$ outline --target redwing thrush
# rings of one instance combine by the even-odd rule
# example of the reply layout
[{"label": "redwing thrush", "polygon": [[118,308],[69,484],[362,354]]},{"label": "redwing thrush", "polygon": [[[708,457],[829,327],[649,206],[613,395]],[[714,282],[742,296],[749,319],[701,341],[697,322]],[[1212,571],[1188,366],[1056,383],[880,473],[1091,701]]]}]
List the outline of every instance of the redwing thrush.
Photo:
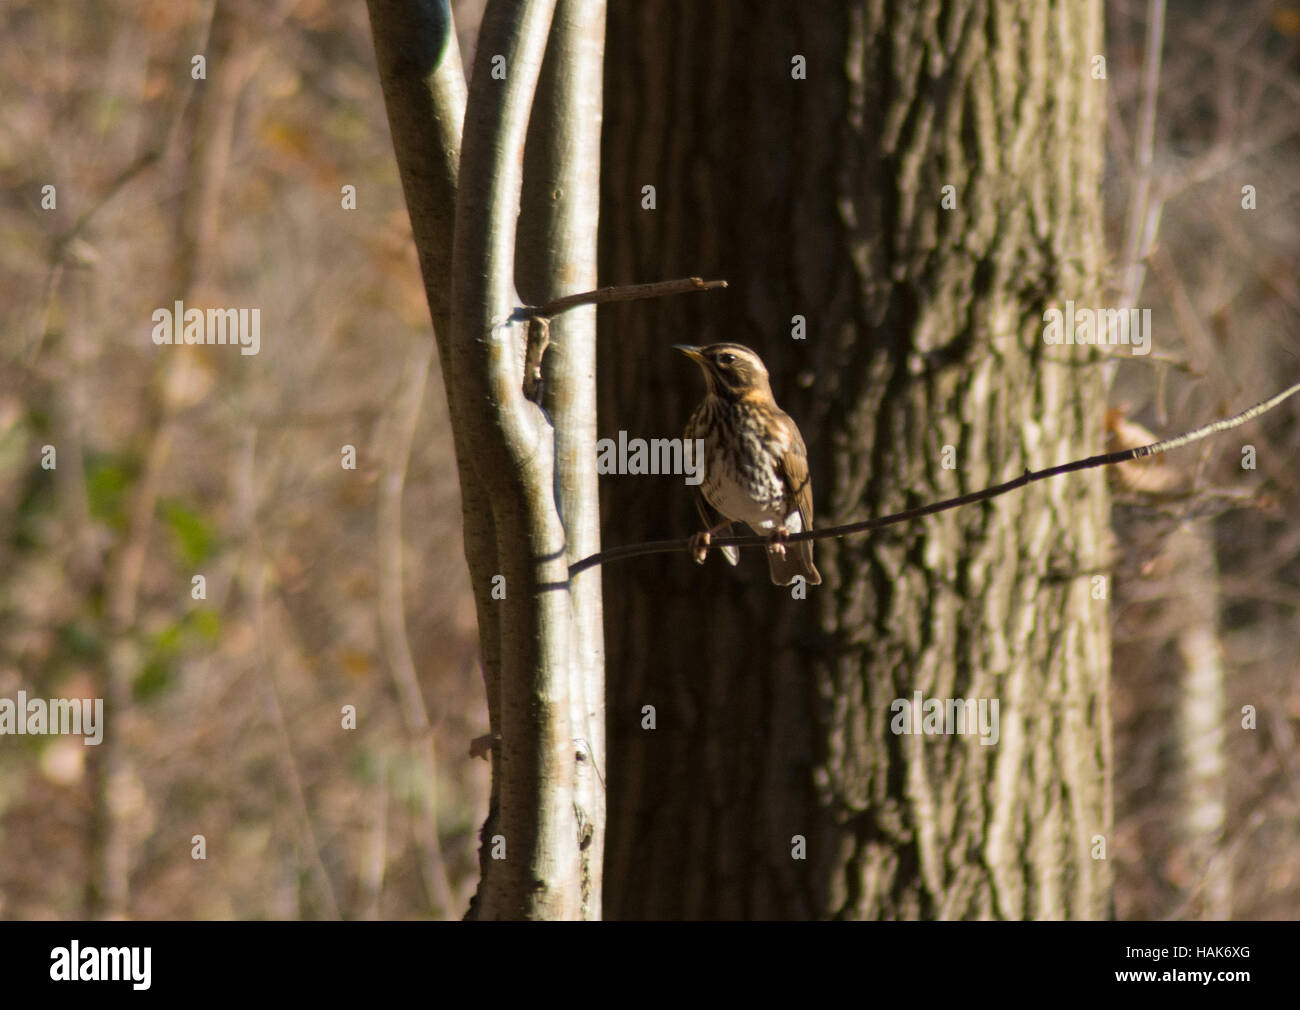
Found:
[{"label": "redwing thrush", "polygon": [[[767,370],[755,352],[736,343],[720,343],[701,347],[674,345],[702,368],[707,385],[707,395],[688,422],[686,439],[703,439],[703,480],[696,493],[696,503],[706,530],[692,537],[691,549],[696,561],[703,564],[712,535],[730,536],[732,521],[744,522],[754,530],[774,533],[768,551],[771,580],[778,585],[788,585],[800,574],[812,585],[822,583],[813,561],[813,541],[783,542],[786,535],[812,529],[813,502],[805,444],[794,421],[778,407],[771,392]],[[720,548],[730,564],[736,565],[739,555],[737,547]]]}]

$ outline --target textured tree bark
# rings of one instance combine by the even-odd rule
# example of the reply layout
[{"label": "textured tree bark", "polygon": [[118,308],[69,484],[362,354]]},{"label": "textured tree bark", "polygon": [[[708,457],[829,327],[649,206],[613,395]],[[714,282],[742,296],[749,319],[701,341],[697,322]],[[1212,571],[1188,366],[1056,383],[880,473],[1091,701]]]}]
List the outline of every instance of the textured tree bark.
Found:
[{"label": "textured tree bark", "polygon": [[1232,916],[1232,854],[1224,845],[1227,806],[1226,705],[1224,649],[1219,633],[1220,597],[1217,559],[1214,554],[1212,525],[1204,520],[1178,528],[1170,537],[1170,554],[1176,575],[1174,604],[1181,619],[1177,645],[1180,659],[1177,732],[1181,766],[1178,829],[1181,843],[1185,845],[1199,883],[1190,896],[1198,918],[1222,922]]},{"label": "textured tree bark", "polygon": [[[1104,385],[1084,348],[1044,346],[1043,311],[1067,300],[1097,305],[1104,84],[1089,73],[1102,49],[1099,1],[729,3],[611,6],[607,40],[602,283],[694,274],[728,278],[728,296],[608,309],[601,352],[602,434],[677,435],[702,391],[692,369],[667,351],[672,342],[742,341],[764,355],[778,402],[796,418],[808,444],[820,525],[880,514],[986,485],[1099,450]],[[1093,597],[1104,563],[1108,499],[1099,473],[1038,483],[1018,494],[869,537],[817,543],[824,584],[802,601],[769,584],[760,553],[745,552],[735,573],[713,557],[701,571],[678,555],[630,560],[605,571],[610,693],[610,805],[605,902],[610,917],[1095,918],[1109,914],[1109,870],[1091,851],[1110,832],[1107,601]],[[608,544],[684,534],[696,527],[688,487],[661,479],[611,476],[604,485]],[[992,747],[971,736],[893,734],[891,702],[917,691],[927,698],[997,698],[1001,733]],[[656,186],[657,210],[641,209],[644,185]],[[793,339],[794,316],[806,317],[806,340]],[[642,729],[644,706],[654,706],[655,729]]]}]

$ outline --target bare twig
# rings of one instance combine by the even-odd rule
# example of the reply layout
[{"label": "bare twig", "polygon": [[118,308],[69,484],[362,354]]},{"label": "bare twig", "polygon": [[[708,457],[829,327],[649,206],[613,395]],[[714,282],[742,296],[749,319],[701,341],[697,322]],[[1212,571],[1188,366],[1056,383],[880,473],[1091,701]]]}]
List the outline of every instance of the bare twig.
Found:
[{"label": "bare twig", "polygon": [[1155,238],[1164,197],[1151,200],[1156,104],[1159,85],[1161,52],[1163,47],[1165,0],[1148,0],[1147,30],[1142,83],[1143,94],[1138,131],[1136,136],[1135,168],[1137,175],[1135,190],[1129,210],[1128,233],[1123,261],[1125,277],[1122,304],[1126,307],[1134,306],[1141,292],[1145,271],[1145,259]]},{"label": "bare twig", "polygon": [[523,386],[525,397],[536,403],[541,403],[543,393],[542,382],[542,359],[550,344],[550,318],[545,316],[533,316],[529,322]]},{"label": "bare twig", "polygon": [[[1231,417],[1212,422],[1170,439],[1134,448],[1097,455],[1037,471],[1027,470],[1017,478],[979,491],[877,518],[788,535],[786,542],[834,538],[875,530],[999,496],[1029,484],[1055,476],[1157,455],[1236,427],[1269,411],[1300,391],[1300,383],[1296,383],[1275,396]],[[569,567],[570,578],[589,568],[617,560],[646,555],[690,550],[691,538],[658,541],[613,548],[585,558]],[[757,547],[769,545],[769,537],[752,535],[713,538],[709,546]]]},{"label": "bare twig", "polygon": [[406,730],[413,760],[426,779],[417,820],[416,839],[422,855],[421,869],[431,906],[438,915],[451,915],[452,897],[438,836],[436,756],[428,712],[422,695],[406,629],[403,584],[402,498],[411,446],[423,396],[433,343],[421,341],[413,350],[381,441],[385,447],[377,514],[377,533],[379,544],[379,569],[378,618],[382,641]]},{"label": "bare twig", "polygon": [[256,633],[256,663],[265,694],[266,709],[275,732],[275,737],[281,769],[287,782],[298,829],[300,852],[321,903],[321,913],[324,918],[336,921],[342,917],[331,879],[321,854],[320,842],[314,829],[305,789],[290,736],[276,680],[275,665],[268,654],[265,611],[266,565],[258,549],[255,534],[247,546],[245,580],[250,591],[248,601],[249,616]]},{"label": "bare twig", "polygon": [[61,259],[68,246],[83,233],[95,215],[107,204],[134,178],[157,161],[161,152],[153,148],[141,154],[118,173],[108,184],[104,191],[95,202],[80,215],[69,229],[57,236],[53,241],[54,254],[51,259]]},{"label": "bare twig", "polygon": [[381,751],[377,757],[379,766],[372,797],[371,817],[369,829],[363,838],[359,870],[361,898],[359,903],[362,918],[368,921],[374,921],[380,918],[383,885],[386,867],[388,801],[389,797],[389,778],[392,759],[387,753]]},{"label": "bare twig", "polygon": [[48,326],[50,309],[75,241],[79,238],[95,215],[108,203],[133,179],[158,159],[159,152],[151,149],[140,156],[125,168],[111,181],[95,203],[82,213],[70,227],[51,241],[49,256],[49,267],[43,287],[33,335],[25,355],[25,362],[32,365],[39,357]]},{"label": "bare twig", "polygon": [[727,287],[727,280],[706,281],[698,277],[691,277],[674,280],[634,285],[616,285],[562,297],[540,306],[525,306],[517,310],[514,316],[516,320],[539,318],[551,318],[560,313],[582,305],[630,301]]},{"label": "bare twig", "polygon": [[585,305],[630,301],[728,287],[725,280],[705,281],[698,277],[635,285],[618,285],[565,296],[538,306],[523,306],[514,313],[515,320],[529,320],[524,377],[524,394],[528,399],[540,403],[542,395],[542,359],[550,343],[550,322],[553,317],[568,310]]}]

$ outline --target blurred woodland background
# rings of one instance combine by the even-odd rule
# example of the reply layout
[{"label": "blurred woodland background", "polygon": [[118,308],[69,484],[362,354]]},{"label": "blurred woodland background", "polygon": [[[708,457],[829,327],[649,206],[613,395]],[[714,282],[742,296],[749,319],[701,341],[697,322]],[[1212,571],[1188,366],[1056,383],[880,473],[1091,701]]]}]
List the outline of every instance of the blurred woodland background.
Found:
[{"label": "blurred woodland background", "polygon": [[[61,737],[0,737],[0,917],[12,919],[139,918],[460,918],[478,881],[477,832],[486,812],[489,766],[468,753],[487,725],[445,397],[383,107],[365,6],[312,0],[8,2],[0,10],[0,696],[107,697],[121,721],[98,749]],[[1115,474],[1114,675],[1115,914],[1122,918],[1295,918],[1300,899],[1300,425],[1291,403],[1251,430],[1268,495],[1248,494],[1229,454],[1191,449],[1137,475]],[[1143,109],[1147,3],[1107,2],[1107,241],[1116,269],[1107,282],[1152,310],[1161,339],[1151,358],[1125,358],[1113,378],[1111,430],[1138,422],[1162,437],[1256,402],[1294,381],[1300,367],[1300,5],[1264,0],[1172,3],[1167,11],[1158,101]],[[153,346],[150,313],[180,297],[188,304],[261,307],[261,354]],[[1144,118],[1154,113],[1150,209],[1135,229],[1131,213]],[[468,70],[481,4],[452,4]],[[1200,495],[1154,501],[1143,479],[1198,487]],[[1239,212],[1242,184],[1256,187],[1259,206],[1247,235]],[[1261,712],[1255,732],[1238,730],[1244,705]],[[190,79],[193,54],[207,54],[207,81]],[[664,381],[694,382],[665,355]],[[341,209],[342,186],[357,187],[357,210]],[[40,209],[44,185],[57,186],[57,208]],[[606,70],[608,122],[619,68]],[[357,447],[357,469],[339,466],[343,446]],[[1207,696],[1224,718],[1198,724]],[[206,576],[206,600],[190,597],[193,575]],[[41,468],[44,445],[57,447],[57,469]],[[602,284],[660,280],[658,276],[608,276]],[[345,705],[357,707],[357,729],[342,729]],[[207,859],[191,858],[196,834],[207,838]],[[1196,844],[1175,826],[1200,824]]]}]

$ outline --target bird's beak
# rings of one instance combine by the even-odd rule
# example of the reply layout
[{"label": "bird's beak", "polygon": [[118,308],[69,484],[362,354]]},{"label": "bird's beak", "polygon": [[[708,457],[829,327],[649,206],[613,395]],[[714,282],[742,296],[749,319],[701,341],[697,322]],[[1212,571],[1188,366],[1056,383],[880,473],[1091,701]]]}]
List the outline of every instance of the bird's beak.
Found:
[{"label": "bird's beak", "polygon": [[690,345],[678,344],[680,345],[673,345],[674,349],[678,350],[697,362],[703,362],[703,357],[698,347]]}]

